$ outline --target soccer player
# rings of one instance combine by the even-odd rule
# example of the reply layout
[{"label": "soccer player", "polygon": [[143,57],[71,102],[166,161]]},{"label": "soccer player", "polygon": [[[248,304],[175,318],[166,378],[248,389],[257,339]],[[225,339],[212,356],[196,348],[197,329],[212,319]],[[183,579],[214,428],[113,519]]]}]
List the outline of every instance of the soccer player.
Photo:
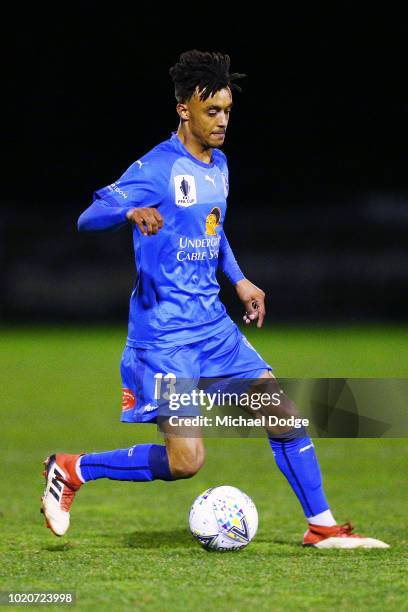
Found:
[{"label": "soccer player", "polygon": [[[262,390],[272,394],[280,390],[271,368],[253,348],[227,314],[220,300],[216,272],[220,268],[232,283],[245,309],[244,322],[261,328],[265,317],[264,292],[245,278],[237,263],[223,229],[228,191],[228,170],[226,157],[221,151],[231,113],[233,90],[241,90],[234,81],[246,75],[231,73],[229,55],[192,50],[182,54],[170,71],[174,84],[179,124],[177,131],[131,165],[117,181],[95,192],[93,204],[79,216],[79,231],[104,231],[131,224],[138,278],[131,296],[128,335],[121,363],[123,388],[122,421],[129,423],[149,423],[158,421],[158,387],[165,385],[170,389],[175,379],[198,381],[217,377],[248,382],[251,392]],[[187,428],[180,436],[180,428],[163,416],[160,421],[165,444],[139,444],[129,448],[89,454],[55,454],[45,460],[45,489],[41,504],[47,525],[55,535],[63,536],[69,528],[71,506],[77,492],[86,482],[102,478],[134,481],[171,480],[192,477],[204,463],[204,445],[199,428]],[[337,525],[324,493],[319,465],[313,444],[305,431],[281,426],[267,429],[268,438],[276,463],[287,479],[303,509],[308,525],[302,544],[319,547],[387,547],[383,542],[354,534],[349,523]],[[278,407],[266,406],[263,413],[281,416],[298,416],[296,408],[285,395]]]}]

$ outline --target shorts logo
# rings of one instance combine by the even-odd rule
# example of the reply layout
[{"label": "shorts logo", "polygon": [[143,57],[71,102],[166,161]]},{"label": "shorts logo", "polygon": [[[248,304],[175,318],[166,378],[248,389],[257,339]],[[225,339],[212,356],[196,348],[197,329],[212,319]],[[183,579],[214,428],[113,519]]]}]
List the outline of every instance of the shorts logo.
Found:
[{"label": "shorts logo", "polygon": [[197,203],[196,186],[194,176],[190,175],[177,175],[174,177],[175,189],[175,201],[176,205],[183,207],[187,207]]},{"label": "shorts logo", "polygon": [[144,406],[143,407],[143,412],[151,412],[155,410],[157,410],[158,407],[157,404],[153,404],[149,403]]},{"label": "shorts logo", "polygon": [[132,390],[128,389],[129,388],[125,388],[123,389],[122,390],[122,411],[127,411],[133,409],[136,403],[136,399],[135,395]]}]

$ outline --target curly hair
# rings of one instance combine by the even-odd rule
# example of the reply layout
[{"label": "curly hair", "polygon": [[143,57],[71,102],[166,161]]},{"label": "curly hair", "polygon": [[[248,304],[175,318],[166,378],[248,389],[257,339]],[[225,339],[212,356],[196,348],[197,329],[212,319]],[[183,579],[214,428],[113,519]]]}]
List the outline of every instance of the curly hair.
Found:
[{"label": "curly hair", "polygon": [[175,88],[175,96],[178,102],[187,102],[195,92],[197,87],[200,94],[200,100],[203,101],[221,89],[228,87],[235,90],[242,91],[240,87],[232,81],[246,76],[245,74],[235,73],[229,74],[230,62],[230,56],[217,52],[204,52],[196,50],[190,50],[181,54],[178,62],[170,68],[169,73],[173,81]]}]

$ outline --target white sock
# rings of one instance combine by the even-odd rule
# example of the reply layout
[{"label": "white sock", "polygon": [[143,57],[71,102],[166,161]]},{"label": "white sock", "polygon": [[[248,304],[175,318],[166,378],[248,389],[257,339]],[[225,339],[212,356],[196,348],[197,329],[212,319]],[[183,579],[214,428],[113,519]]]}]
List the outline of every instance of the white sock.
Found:
[{"label": "white sock", "polygon": [[329,527],[337,524],[330,510],[330,509],[313,516],[307,518],[307,523],[311,524]]},{"label": "white sock", "polygon": [[83,484],[85,481],[83,478],[80,467],[80,465],[81,455],[77,460],[75,464],[75,467],[76,473],[79,479]]}]

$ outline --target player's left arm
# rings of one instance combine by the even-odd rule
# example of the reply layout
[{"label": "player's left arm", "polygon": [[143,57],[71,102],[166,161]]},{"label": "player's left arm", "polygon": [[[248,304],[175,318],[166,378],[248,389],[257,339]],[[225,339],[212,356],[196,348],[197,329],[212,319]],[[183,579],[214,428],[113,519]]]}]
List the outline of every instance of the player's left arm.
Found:
[{"label": "player's left arm", "polygon": [[258,328],[262,327],[265,316],[265,293],[259,288],[247,279],[245,277],[238,264],[224,232],[222,232],[220,244],[219,257],[219,265],[221,269],[230,281],[235,287],[238,296],[245,308],[245,313],[243,319],[247,325],[256,321]]}]

